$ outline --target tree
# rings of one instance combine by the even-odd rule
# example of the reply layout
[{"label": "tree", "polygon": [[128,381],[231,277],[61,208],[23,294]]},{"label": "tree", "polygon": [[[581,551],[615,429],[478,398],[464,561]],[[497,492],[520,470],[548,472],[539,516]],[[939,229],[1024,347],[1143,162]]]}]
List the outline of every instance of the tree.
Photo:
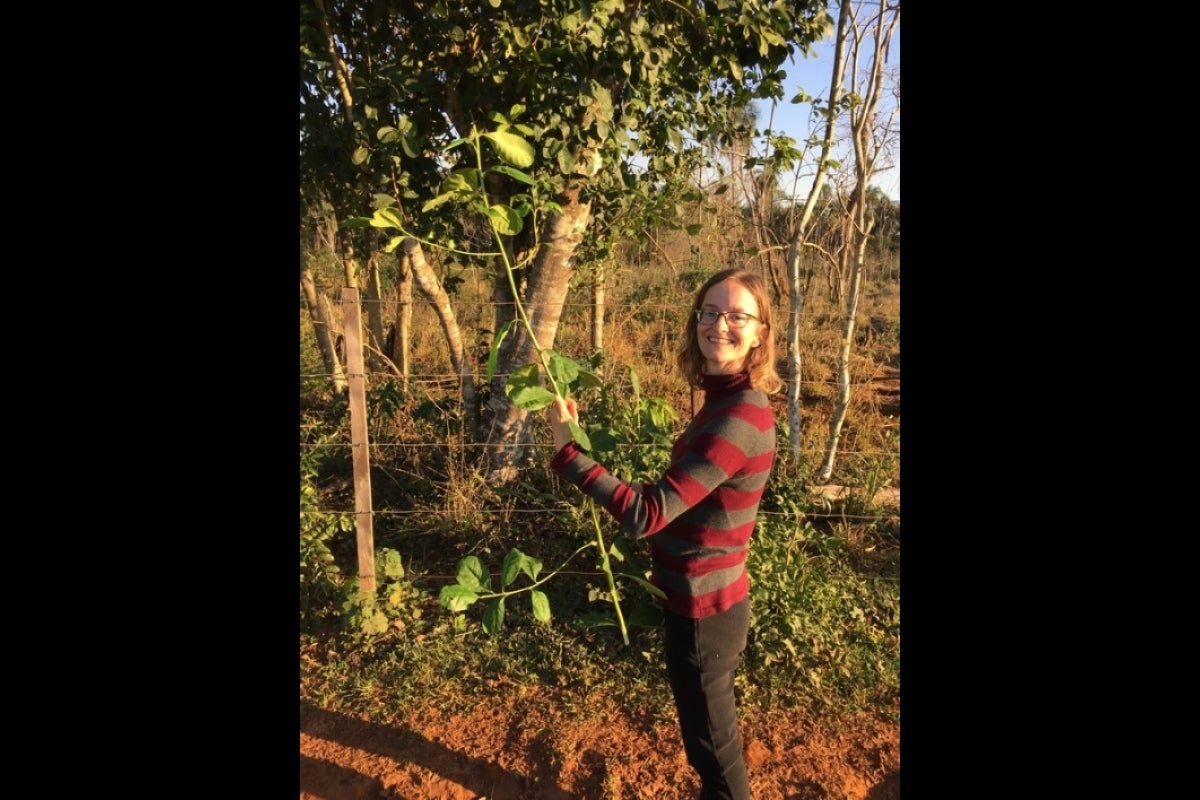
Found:
[{"label": "tree", "polygon": [[[824,34],[830,21],[822,1],[708,0],[686,4],[615,0],[542,0],[537,3],[451,3],[444,0],[301,0],[301,106],[302,198],[327,197],[342,220],[381,208],[394,208],[414,236],[403,245],[419,289],[442,305],[429,249],[437,243],[453,254],[472,239],[472,223],[448,208],[427,208],[461,164],[462,151],[448,152],[452,144],[473,132],[516,130],[536,144],[532,186],[487,170],[487,191],[494,208],[512,209],[529,221],[505,245],[519,277],[517,288],[539,345],[552,348],[570,282],[580,262],[606,248],[596,241],[596,229],[639,217],[638,203],[663,214],[663,193],[704,159],[701,145],[732,109],[747,107],[750,97],[779,95],[783,60]],[[503,390],[506,376],[535,358],[530,337],[519,325],[502,343],[479,435],[487,444],[487,474],[498,483],[513,478],[532,439],[526,413],[512,404]],[[496,332],[514,319],[513,299],[506,276],[495,269]],[[344,246],[368,253],[381,246],[375,229],[352,230]],[[456,325],[452,305],[439,312],[449,340]],[[456,365],[465,392],[473,378],[464,356]],[[452,359],[463,356],[452,344]]]},{"label": "tree", "polygon": [[[879,161],[892,137],[894,117],[898,112],[898,103],[884,119],[878,116],[879,103],[885,88],[885,65],[893,31],[899,22],[900,4],[881,4],[879,10],[860,19],[861,10],[848,0],[843,0],[837,36],[848,43],[853,67],[849,75],[849,102],[847,110],[853,155],[848,195],[842,220],[842,242],[836,266],[840,275],[847,276],[837,367],[838,389],[827,435],[824,457],[815,477],[818,482],[827,482],[832,474],[840,434],[848,410],[851,390],[849,364],[853,344],[857,310],[864,270],[866,249],[877,220],[868,181],[879,169]],[[861,74],[856,68],[861,58],[867,63]]]}]

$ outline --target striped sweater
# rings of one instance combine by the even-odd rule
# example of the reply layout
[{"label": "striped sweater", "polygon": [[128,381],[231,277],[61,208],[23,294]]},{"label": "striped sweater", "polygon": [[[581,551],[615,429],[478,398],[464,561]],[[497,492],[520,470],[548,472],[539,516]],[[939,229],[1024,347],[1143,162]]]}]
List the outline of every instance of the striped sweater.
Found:
[{"label": "striped sweater", "polygon": [[671,464],[656,483],[627,483],[614,476],[571,441],[556,454],[549,466],[602,506],[634,537],[650,537],[653,565],[652,582],[667,594],[666,608],[680,615],[698,620],[725,610],[748,596],[749,586],[745,560],[760,501],[776,455],[774,418],[765,393],[751,388],[748,375],[704,375],[705,403],[672,448]]}]

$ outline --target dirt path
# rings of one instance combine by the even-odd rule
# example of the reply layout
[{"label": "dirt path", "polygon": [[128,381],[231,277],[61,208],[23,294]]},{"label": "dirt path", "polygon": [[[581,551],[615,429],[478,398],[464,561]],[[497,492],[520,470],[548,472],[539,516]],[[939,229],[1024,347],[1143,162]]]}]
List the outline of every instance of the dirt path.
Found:
[{"label": "dirt path", "polygon": [[[536,690],[523,690],[515,703],[481,699],[474,712],[463,717],[431,709],[421,710],[390,726],[316,709],[302,710],[300,738],[300,800],[572,800],[694,800],[700,788],[684,758],[674,720],[610,707],[601,700],[538,696]],[[814,721],[795,713],[777,713],[769,717],[746,717],[742,726],[754,800],[900,800],[899,724],[867,717],[832,724]]]}]

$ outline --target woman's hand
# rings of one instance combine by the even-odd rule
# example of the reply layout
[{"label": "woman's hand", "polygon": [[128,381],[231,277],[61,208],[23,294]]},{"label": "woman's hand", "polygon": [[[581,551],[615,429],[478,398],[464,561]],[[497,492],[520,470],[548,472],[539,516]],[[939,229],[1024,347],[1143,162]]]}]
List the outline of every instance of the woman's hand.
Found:
[{"label": "woman's hand", "polygon": [[569,425],[570,421],[579,422],[577,405],[573,398],[564,398],[560,396],[556,396],[553,403],[549,408],[549,419],[552,429],[555,448],[556,453],[573,440]]}]

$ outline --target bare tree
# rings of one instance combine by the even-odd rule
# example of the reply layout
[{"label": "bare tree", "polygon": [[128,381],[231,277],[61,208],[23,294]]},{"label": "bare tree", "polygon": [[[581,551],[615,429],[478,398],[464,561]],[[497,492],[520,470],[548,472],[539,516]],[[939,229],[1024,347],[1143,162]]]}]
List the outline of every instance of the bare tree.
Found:
[{"label": "bare tree", "polygon": [[[892,125],[898,112],[898,102],[886,119],[879,119],[878,112],[880,99],[885,89],[885,65],[893,31],[899,22],[900,4],[884,5],[860,22],[861,4],[857,7],[849,0],[842,0],[838,27],[838,48],[846,43],[853,67],[850,72],[848,115],[853,150],[851,187],[842,222],[842,242],[836,267],[839,275],[846,276],[840,344],[837,361],[838,390],[827,436],[823,460],[815,476],[818,482],[828,481],[831,477],[840,436],[849,405],[851,390],[849,367],[867,245],[876,222],[867,183],[878,171],[880,158],[891,139]],[[857,67],[861,59],[866,65],[860,76]]]}]

